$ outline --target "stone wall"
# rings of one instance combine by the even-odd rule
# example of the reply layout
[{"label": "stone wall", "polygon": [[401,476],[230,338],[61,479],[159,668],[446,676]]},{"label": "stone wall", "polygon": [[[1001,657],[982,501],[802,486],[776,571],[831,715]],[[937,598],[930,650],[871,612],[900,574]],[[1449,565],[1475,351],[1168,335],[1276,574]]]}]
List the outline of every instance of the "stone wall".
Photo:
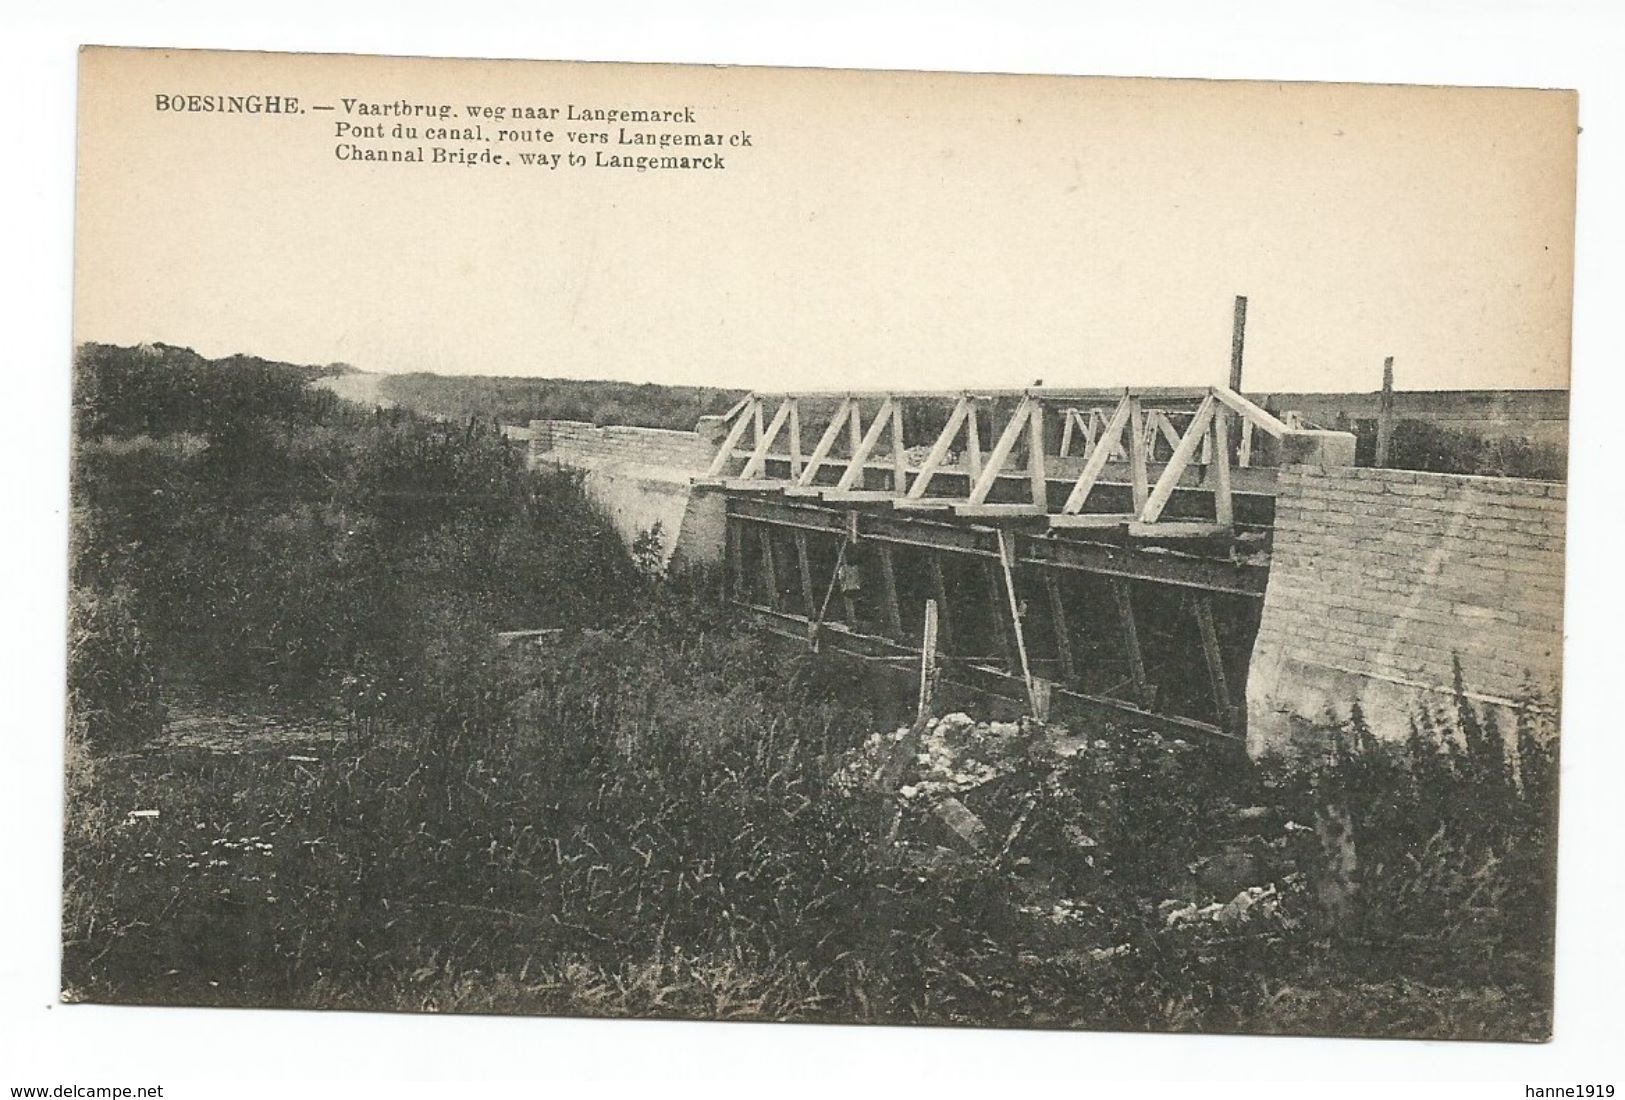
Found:
[{"label": "stone wall", "polygon": [[695,432],[639,427],[613,426],[599,427],[587,422],[561,420],[531,421],[532,456],[548,455],[555,461],[586,467],[608,464],[646,466],[680,471],[686,476],[694,476],[704,472],[715,450]]},{"label": "stone wall", "polygon": [[682,566],[715,564],[721,560],[725,536],[724,502],[721,494],[692,486],[692,479],[706,471],[716,446],[696,432],[621,426],[599,427],[579,421],[537,420],[530,424],[530,460],[532,467],[554,464],[583,471],[586,493],[603,507],[628,546],[658,523],[667,563]]},{"label": "stone wall", "polygon": [[1314,730],[1345,720],[1357,699],[1378,737],[1404,737],[1417,703],[1450,701],[1453,658],[1460,658],[1469,695],[1490,708],[1506,711],[1532,688],[1554,703],[1560,691],[1566,486],[1554,483],[1373,469],[1296,466],[1280,470],[1271,572],[1248,680],[1249,748],[1255,755],[1320,740]]}]

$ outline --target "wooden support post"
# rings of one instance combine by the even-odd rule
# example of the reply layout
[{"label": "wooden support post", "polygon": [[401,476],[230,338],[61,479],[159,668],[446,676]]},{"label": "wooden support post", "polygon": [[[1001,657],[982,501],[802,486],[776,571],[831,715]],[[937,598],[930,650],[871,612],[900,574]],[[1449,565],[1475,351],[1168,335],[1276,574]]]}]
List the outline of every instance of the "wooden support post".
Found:
[{"label": "wooden support post", "polygon": [[794,539],[797,555],[802,594],[808,618],[816,618],[822,616],[813,582],[807,533],[799,528],[794,531]]},{"label": "wooden support post", "polygon": [[940,552],[933,550],[928,552],[929,569],[934,595],[939,606],[941,645],[944,652],[952,651],[954,644],[952,605],[950,599]]},{"label": "wooden support post", "polygon": [[789,400],[788,432],[790,479],[799,480],[802,470],[801,430],[799,408],[799,400],[793,396]]},{"label": "wooden support post", "polygon": [[1384,360],[1383,383],[1377,430],[1375,467],[1385,468],[1389,463],[1394,414],[1393,373],[1393,357],[1389,356]]},{"label": "wooden support post", "polygon": [[744,479],[759,477],[763,474],[771,446],[786,423],[793,405],[793,399],[786,398],[780,405],[764,432],[758,432],[758,437],[751,455],[740,475]]},{"label": "wooden support post", "polygon": [[982,468],[982,458],[978,402],[976,398],[970,396],[967,400],[967,454],[970,476],[973,482],[980,476]]},{"label": "wooden support post", "polygon": [[880,540],[875,545],[882,575],[882,592],[887,625],[891,637],[901,640],[903,633],[900,606],[892,550],[890,544]]},{"label": "wooden support post", "polygon": [[852,398],[846,397],[838,408],[820,439],[800,476],[797,480],[798,485],[809,486],[815,483],[818,472],[827,460],[844,424],[848,418],[848,409],[853,406]]},{"label": "wooden support post", "polygon": [[1051,690],[1053,686],[1052,681],[1035,675],[1032,679],[1029,691],[1032,717],[1039,723],[1048,724],[1051,710]]},{"label": "wooden support post", "polygon": [[998,565],[990,559],[982,558],[982,565],[989,612],[995,640],[999,650],[1012,669],[1019,667],[1019,656],[1012,642],[1009,628],[1005,621],[1006,611]]},{"label": "wooden support post", "polygon": [[1250,468],[1253,437],[1255,428],[1254,422],[1250,419],[1243,418],[1241,425],[1240,440],[1237,455],[1238,466],[1245,468]]},{"label": "wooden support post", "polygon": [[[861,579],[861,574],[855,562],[845,561],[845,568],[851,571],[853,585],[846,584],[846,576],[842,577],[841,595],[847,624],[856,628],[858,622],[858,609],[852,593],[857,584]],[[846,533],[843,545],[843,554],[847,554],[848,548],[854,546],[860,541],[859,512],[855,509],[849,509],[846,514]]]},{"label": "wooden support post", "polygon": [[707,477],[716,477],[726,473],[728,463],[748,427],[752,424],[753,419],[750,409],[760,405],[760,400],[752,397],[746,399],[747,405],[739,411],[735,420],[707,471]]},{"label": "wooden support post", "polygon": [[1068,408],[1063,410],[1061,439],[1059,444],[1058,457],[1070,457],[1072,440],[1075,426],[1077,411],[1073,409]]},{"label": "wooden support post", "polygon": [[1001,527],[997,532],[1004,585],[1009,607],[1022,678],[1027,691],[1030,708],[1035,715],[1041,707],[1035,693],[1034,681],[1025,644],[1020,604],[1014,587],[1013,566],[1015,555],[1013,543],[1014,536]]},{"label": "wooden support post", "polygon": [[1211,592],[1202,591],[1192,596],[1204,655],[1209,671],[1215,705],[1218,711],[1218,725],[1228,731],[1234,730],[1236,717],[1213,616]]},{"label": "wooden support post", "polygon": [[[845,491],[856,487],[860,489],[864,486],[864,468],[869,456],[876,446],[893,413],[893,400],[887,396],[868,429],[854,447],[853,454],[835,487],[839,490]],[[854,402],[854,414],[857,407]]]},{"label": "wooden support post", "polygon": [[1147,455],[1148,444],[1144,415],[1139,398],[1131,394],[1128,398],[1128,417],[1130,433],[1129,456],[1131,467],[1133,509],[1136,515],[1143,515],[1149,494]]},{"label": "wooden support post", "polygon": [[922,731],[933,715],[933,703],[940,672],[937,656],[938,604],[934,599],[925,602],[918,703],[915,724],[915,730]]},{"label": "wooden support post", "polygon": [[743,553],[741,521],[730,518],[725,520],[725,560],[724,601],[738,599],[745,588],[745,575]]},{"label": "wooden support post", "polygon": [[775,611],[780,609],[781,602],[772,539],[771,527],[763,523],[759,528],[760,534],[759,539],[762,558],[762,576],[767,588],[768,607]]},{"label": "wooden support post", "polygon": [[[1087,459],[1078,479],[1063,506],[1062,511],[1067,514],[1078,514],[1084,510],[1087,500],[1123,434],[1124,424],[1132,418],[1133,399],[1125,396],[1104,426]],[[1139,504],[1134,514],[1139,515]]]},{"label": "wooden support post", "polygon": [[1229,389],[1237,393],[1242,393],[1243,358],[1247,307],[1247,299],[1244,295],[1235,296],[1229,383]]},{"label": "wooden support post", "polygon": [[908,500],[922,499],[930,483],[949,452],[965,417],[967,409],[967,401],[962,397],[957,403],[906,494]]},{"label": "wooden support post", "polygon": [[[841,586],[849,543],[844,538],[839,545],[835,563],[830,580],[809,631],[809,636],[812,649],[816,653],[820,647],[822,626],[827,616],[830,602],[836,589]],[[851,599],[844,589],[842,593],[846,603],[848,614],[847,623],[849,627],[855,625],[852,616]]]},{"label": "wooden support post", "polygon": [[999,475],[1024,431],[1030,427],[1030,398],[1023,396],[996,443],[969,495],[969,504],[985,503]]},{"label": "wooden support post", "polygon": [[1043,401],[1035,398],[1030,403],[1029,460],[1029,477],[1033,504],[1043,510],[1048,512],[1045,449],[1046,445],[1044,407]]},{"label": "wooden support post", "polygon": [[1070,685],[1076,683],[1077,673],[1068,620],[1059,584],[1053,569],[1042,569],[1044,585],[1046,589],[1056,638],[1058,659],[1064,683]]},{"label": "wooden support post", "polygon": [[1149,524],[1157,521],[1189,463],[1206,437],[1216,404],[1211,395],[1203,401],[1162,473],[1140,512],[1140,522]]},{"label": "wooden support post", "polygon": [[1137,700],[1141,706],[1149,708],[1153,703],[1140,644],[1129,582],[1115,578],[1111,583],[1124,639],[1125,651]]},{"label": "wooden support post", "polygon": [[1230,468],[1231,457],[1228,409],[1217,407],[1211,427],[1213,463],[1211,468],[1215,498],[1215,522],[1229,527],[1234,524],[1234,515]]},{"label": "wooden support post", "polygon": [[894,489],[900,495],[905,493],[908,488],[907,471],[907,460],[902,409],[902,405],[900,401],[893,403],[892,418],[892,431],[893,467]]}]

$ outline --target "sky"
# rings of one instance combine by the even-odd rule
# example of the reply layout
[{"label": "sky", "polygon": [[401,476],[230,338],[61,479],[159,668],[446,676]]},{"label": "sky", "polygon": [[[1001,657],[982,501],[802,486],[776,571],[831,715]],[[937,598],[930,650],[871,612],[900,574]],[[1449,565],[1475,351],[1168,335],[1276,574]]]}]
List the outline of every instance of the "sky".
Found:
[{"label": "sky", "polygon": [[[81,55],[75,341],[176,343],[213,357],[240,352],[301,363],[346,362],[366,370],[618,379],[765,389],[934,388],[1204,384],[1227,378],[1234,296],[1249,297],[1244,386],[1251,390],[1375,390],[1390,355],[1400,389],[1566,387],[1569,368],[1577,101],[1571,93],[1476,89],[201,53],[91,50]],[[344,112],[342,100],[391,101],[427,103],[693,107],[697,126],[632,126],[632,130],[749,133],[750,148],[726,147],[724,170],[689,172],[361,163],[338,159],[336,125],[378,122]],[[156,111],[158,94],[296,95],[306,113],[278,116]],[[547,151],[564,152],[581,123],[502,123],[556,131]]]}]

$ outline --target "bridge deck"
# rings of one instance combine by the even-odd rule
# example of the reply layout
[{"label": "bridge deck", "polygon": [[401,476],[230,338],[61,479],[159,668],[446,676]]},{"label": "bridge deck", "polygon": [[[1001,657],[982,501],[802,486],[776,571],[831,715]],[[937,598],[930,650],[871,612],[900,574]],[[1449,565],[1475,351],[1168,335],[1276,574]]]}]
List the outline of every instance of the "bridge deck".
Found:
[{"label": "bridge deck", "polygon": [[[920,657],[915,610],[934,600],[943,618],[949,675],[996,694],[1022,693],[1039,714],[1057,700],[1183,731],[1239,737],[1248,658],[1268,573],[1276,465],[1353,447],[1350,435],[1295,430],[1224,386],[1112,390],[1034,389],[988,393],[751,394],[721,419],[722,437],[704,482],[726,493],[729,597],[774,632],[879,662]],[[810,450],[801,434],[804,412],[825,422]]]}]

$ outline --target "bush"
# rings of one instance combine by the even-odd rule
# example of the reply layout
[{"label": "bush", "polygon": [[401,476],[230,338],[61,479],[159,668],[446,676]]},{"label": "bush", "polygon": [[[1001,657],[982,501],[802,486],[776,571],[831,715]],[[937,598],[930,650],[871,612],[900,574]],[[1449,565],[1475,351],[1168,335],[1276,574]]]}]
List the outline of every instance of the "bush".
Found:
[{"label": "bush", "polygon": [[165,712],[160,698],[159,681],[150,646],[130,609],[128,591],[115,587],[100,592],[77,586],[70,591],[68,674],[68,709],[71,735],[96,751],[133,747],[162,732]]}]

